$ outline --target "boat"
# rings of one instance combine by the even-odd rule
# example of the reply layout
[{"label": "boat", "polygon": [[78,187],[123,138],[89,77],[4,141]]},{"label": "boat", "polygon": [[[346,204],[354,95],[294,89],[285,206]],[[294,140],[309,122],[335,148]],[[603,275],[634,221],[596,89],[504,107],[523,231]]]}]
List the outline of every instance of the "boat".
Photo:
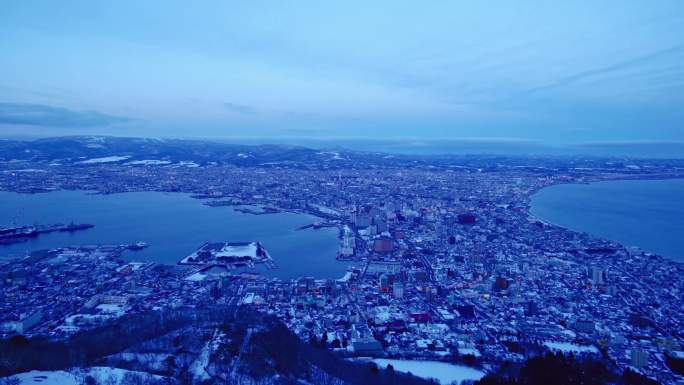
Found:
[{"label": "boat", "polygon": [[127,248],[130,250],[141,250],[149,246],[148,245],[148,244],[144,242],[136,242],[136,243],[128,245]]},{"label": "boat", "polygon": [[90,224],[76,224],[72,222],[68,225],[65,225],[61,227],[58,231],[65,232],[69,232],[88,229],[94,227],[94,225]]}]

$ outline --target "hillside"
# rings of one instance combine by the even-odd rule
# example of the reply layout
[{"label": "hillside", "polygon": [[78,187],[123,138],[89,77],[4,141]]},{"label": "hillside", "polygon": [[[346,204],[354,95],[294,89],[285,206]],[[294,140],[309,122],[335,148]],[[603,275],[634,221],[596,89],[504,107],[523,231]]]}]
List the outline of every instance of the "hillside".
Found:
[{"label": "hillside", "polygon": [[352,362],[338,356],[324,348],[303,343],[275,318],[247,311],[233,311],[217,309],[169,311],[149,313],[142,316],[125,317],[101,328],[77,335],[65,342],[55,342],[43,339],[29,340],[18,337],[0,342],[0,374],[6,376],[2,381],[9,383],[35,383],[36,379],[43,384],[57,383],[118,384],[128,383],[139,384],[292,384],[369,385],[374,384],[421,385],[431,383],[416,377],[381,369],[373,364]]}]

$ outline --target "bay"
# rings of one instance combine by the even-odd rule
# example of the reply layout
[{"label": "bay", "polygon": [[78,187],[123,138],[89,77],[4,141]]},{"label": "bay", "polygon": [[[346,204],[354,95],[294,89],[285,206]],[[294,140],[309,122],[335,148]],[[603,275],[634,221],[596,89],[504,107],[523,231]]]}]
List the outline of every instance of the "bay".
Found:
[{"label": "bay", "polygon": [[301,226],[310,224],[321,219],[309,215],[287,212],[263,215],[256,215],[237,212],[231,207],[209,207],[183,193],[141,192],[105,195],[91,194],[81,191],[57,191],[43,194],[20,194],[9,192],[0,192],[0,226],[66,223],[92,223],[94,228],[70,233],[60,232],[41,235],[24,243],[0,246],[0,258],[23,256],[29,251],[56,247],[103,244],[128,244],[140,241],[148,243],[149,247],[140,251],[126,253],[126,257],[135,260],[174,264],[208,241],[261,241],[272,256],[278,268],[270,270],[261,267],[256,270],[267,276],[289,279],[305,276],[336,279],[344,275],[347,265],[335,259],[338,245],[338,229],[330,228],[296,230]]},{"label": "bay", "polygon": [[677,261],[684,262],[684,179],[669,179],[667,180],[629,180],[605,181],[587,184],[561,184],[544,188],[531,197],[531,213],[548,222],[577,231],[585,232],[597,237],[617,241],[626,246],[635,246]]}]

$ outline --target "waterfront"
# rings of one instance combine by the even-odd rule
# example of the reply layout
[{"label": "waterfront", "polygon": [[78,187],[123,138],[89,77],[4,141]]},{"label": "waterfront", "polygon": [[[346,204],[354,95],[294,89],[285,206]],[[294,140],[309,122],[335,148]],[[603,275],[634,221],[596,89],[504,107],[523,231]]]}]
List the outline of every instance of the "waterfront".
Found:
[{"label": "waterfront", "polygon": [[139,241],[147,242],[150,246],[144,250],[126,253],[132,259],[173,264],[194,251],[206,241],[261,241],[268,250],[279,268],[274,270],[258,269],[264,275],[286,279],[309,275],[318,278],[341,278],[347,266],[335,259],[338,244],[336,228],[309,229],[297,231],[299,227],[320,219],[309,215],[290,213],[255,215],[237,212],[230,207],[209,207],[185,194],[177,193],[146,192],[103,195],[95,195],[80,191],[57,191],[42,194],[20,194],[9,192],[0,192],[0,226],[44,224],[77,222],[95,224],[94,228],[72,233],[54,233],[42,235],[27,242],[0,247],[0,258],[24,255],[27,251],[73,245],[112,244],[133,243]]},{"label": "waterfront", "polygon": [[531,201],[531,213],[545,221],[574,230],[585,232],[595,236],[620,242],[626,246],[637,246],[643,249],[677,261],[684,262],[684,203],[684,179],[669,179],[667,180],[628,180],[608,181],[586,184],[560,184],[545,188],[533,195]]},{"label": "waterfront", "polygon": [[[629,173],[634,178],[684,177],[684,161],[634,160],[623,167],[597,159],[502,159],[493,167],[491,158],[451,159],[452,166],[382,156],[378,158],[341,151],[338,156],[312,153],[303,159],[299,148],[285,163],[261,165],[206,164],[194,158],[164,165],[81,163],[85,160],[122,156],[118,146],[111,152],[75,158],[70,165],[58,159],[0,162],[0,191],[53,193],[20,196],[10,203],[1,195],[6,222],[19,213],[16,223],[90,222],[97,227],[66,235],[62,244],[147,241],[153,246],[139,254],[118,248],[62,249],[33,260],[3,264],[3,305],[0,309],[6,332],[65,341],[120,321],[145,320],[148,314],[181,314],[197,321],[178,333],[192,336],[194,355],[180,373],[185,376],[216,338],[214,324],[200,330],[197,326],[204,316],[239,310],[263,312],[279,320],[304,343],[314,342],[331,350],[346,349],[350,357],[385,356],[412,360],[432,378],[439,369],[423,362],[471,363],[488,371],[499,369],[504,362],[519,362],[546,351],[578,351],[615,368],[615,375],[633,366],[663,384],[682,381],[661,358],[668,351],[681,351],[680,334],[684,317],[680,294],[684,291],[684,265],[662,257],[634,253],[613,242],[531,220],[528,212],[531,195],[549,186],[593,180],[616,180]],[[235,214],[230,207],[209,207],[185,195],[159,193],[172,190],[225,200],[238,199],[251,207],[280,207],[300,213],[328,212],[353,233],[342,249],[359,267],[341,281],[257,279],[247,274],[216,284],[181,268],[145,267],[125,261],[142,259],[175,262],[208,240],[261,240],[281,268],[268,273],[279,275],[294,267],[304,275],[320,276],[321,261],[333,264],[339,241],[334,228],[324,246],[268,239],[268,233],[311,236],[324,233],[293,230],[318,219],[297,215],[285,226],[287,216]],[[152,248],[186,239],[193,237],[182,252],[171,254]],[[100,239],[115,231],[127,232],[124,239]],[[67,192],[73,190],[109,192],[103,196]],[[287,255],[276,250],[281,244],[290,247]],[[160,159],[136,154],[136,161]],[[229,338],[219,348],[233,350]],[[104,144],[86,139],[84,146]],[[91,240],[91,230],[104,233]],[[63,212],[45,219],[43,213]],[[320,250],[330,245],[330,256]]]}]

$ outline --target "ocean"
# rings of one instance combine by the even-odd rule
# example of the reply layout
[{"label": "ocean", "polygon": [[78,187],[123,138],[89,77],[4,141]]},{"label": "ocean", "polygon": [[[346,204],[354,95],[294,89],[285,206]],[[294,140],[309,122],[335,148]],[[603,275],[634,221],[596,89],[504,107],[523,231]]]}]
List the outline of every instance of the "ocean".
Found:
[{"label": "ocean", "polygon": [[587,184],[564,184],[547,187],[534,194],[531,199],[531,213],[544,220],[573,230],[585,232],[597,237],[617,241],[626,246],[637,246],[645,250],[684,263],[684,179],[669,179],[667,180],[633,180],[605,181]]}]

